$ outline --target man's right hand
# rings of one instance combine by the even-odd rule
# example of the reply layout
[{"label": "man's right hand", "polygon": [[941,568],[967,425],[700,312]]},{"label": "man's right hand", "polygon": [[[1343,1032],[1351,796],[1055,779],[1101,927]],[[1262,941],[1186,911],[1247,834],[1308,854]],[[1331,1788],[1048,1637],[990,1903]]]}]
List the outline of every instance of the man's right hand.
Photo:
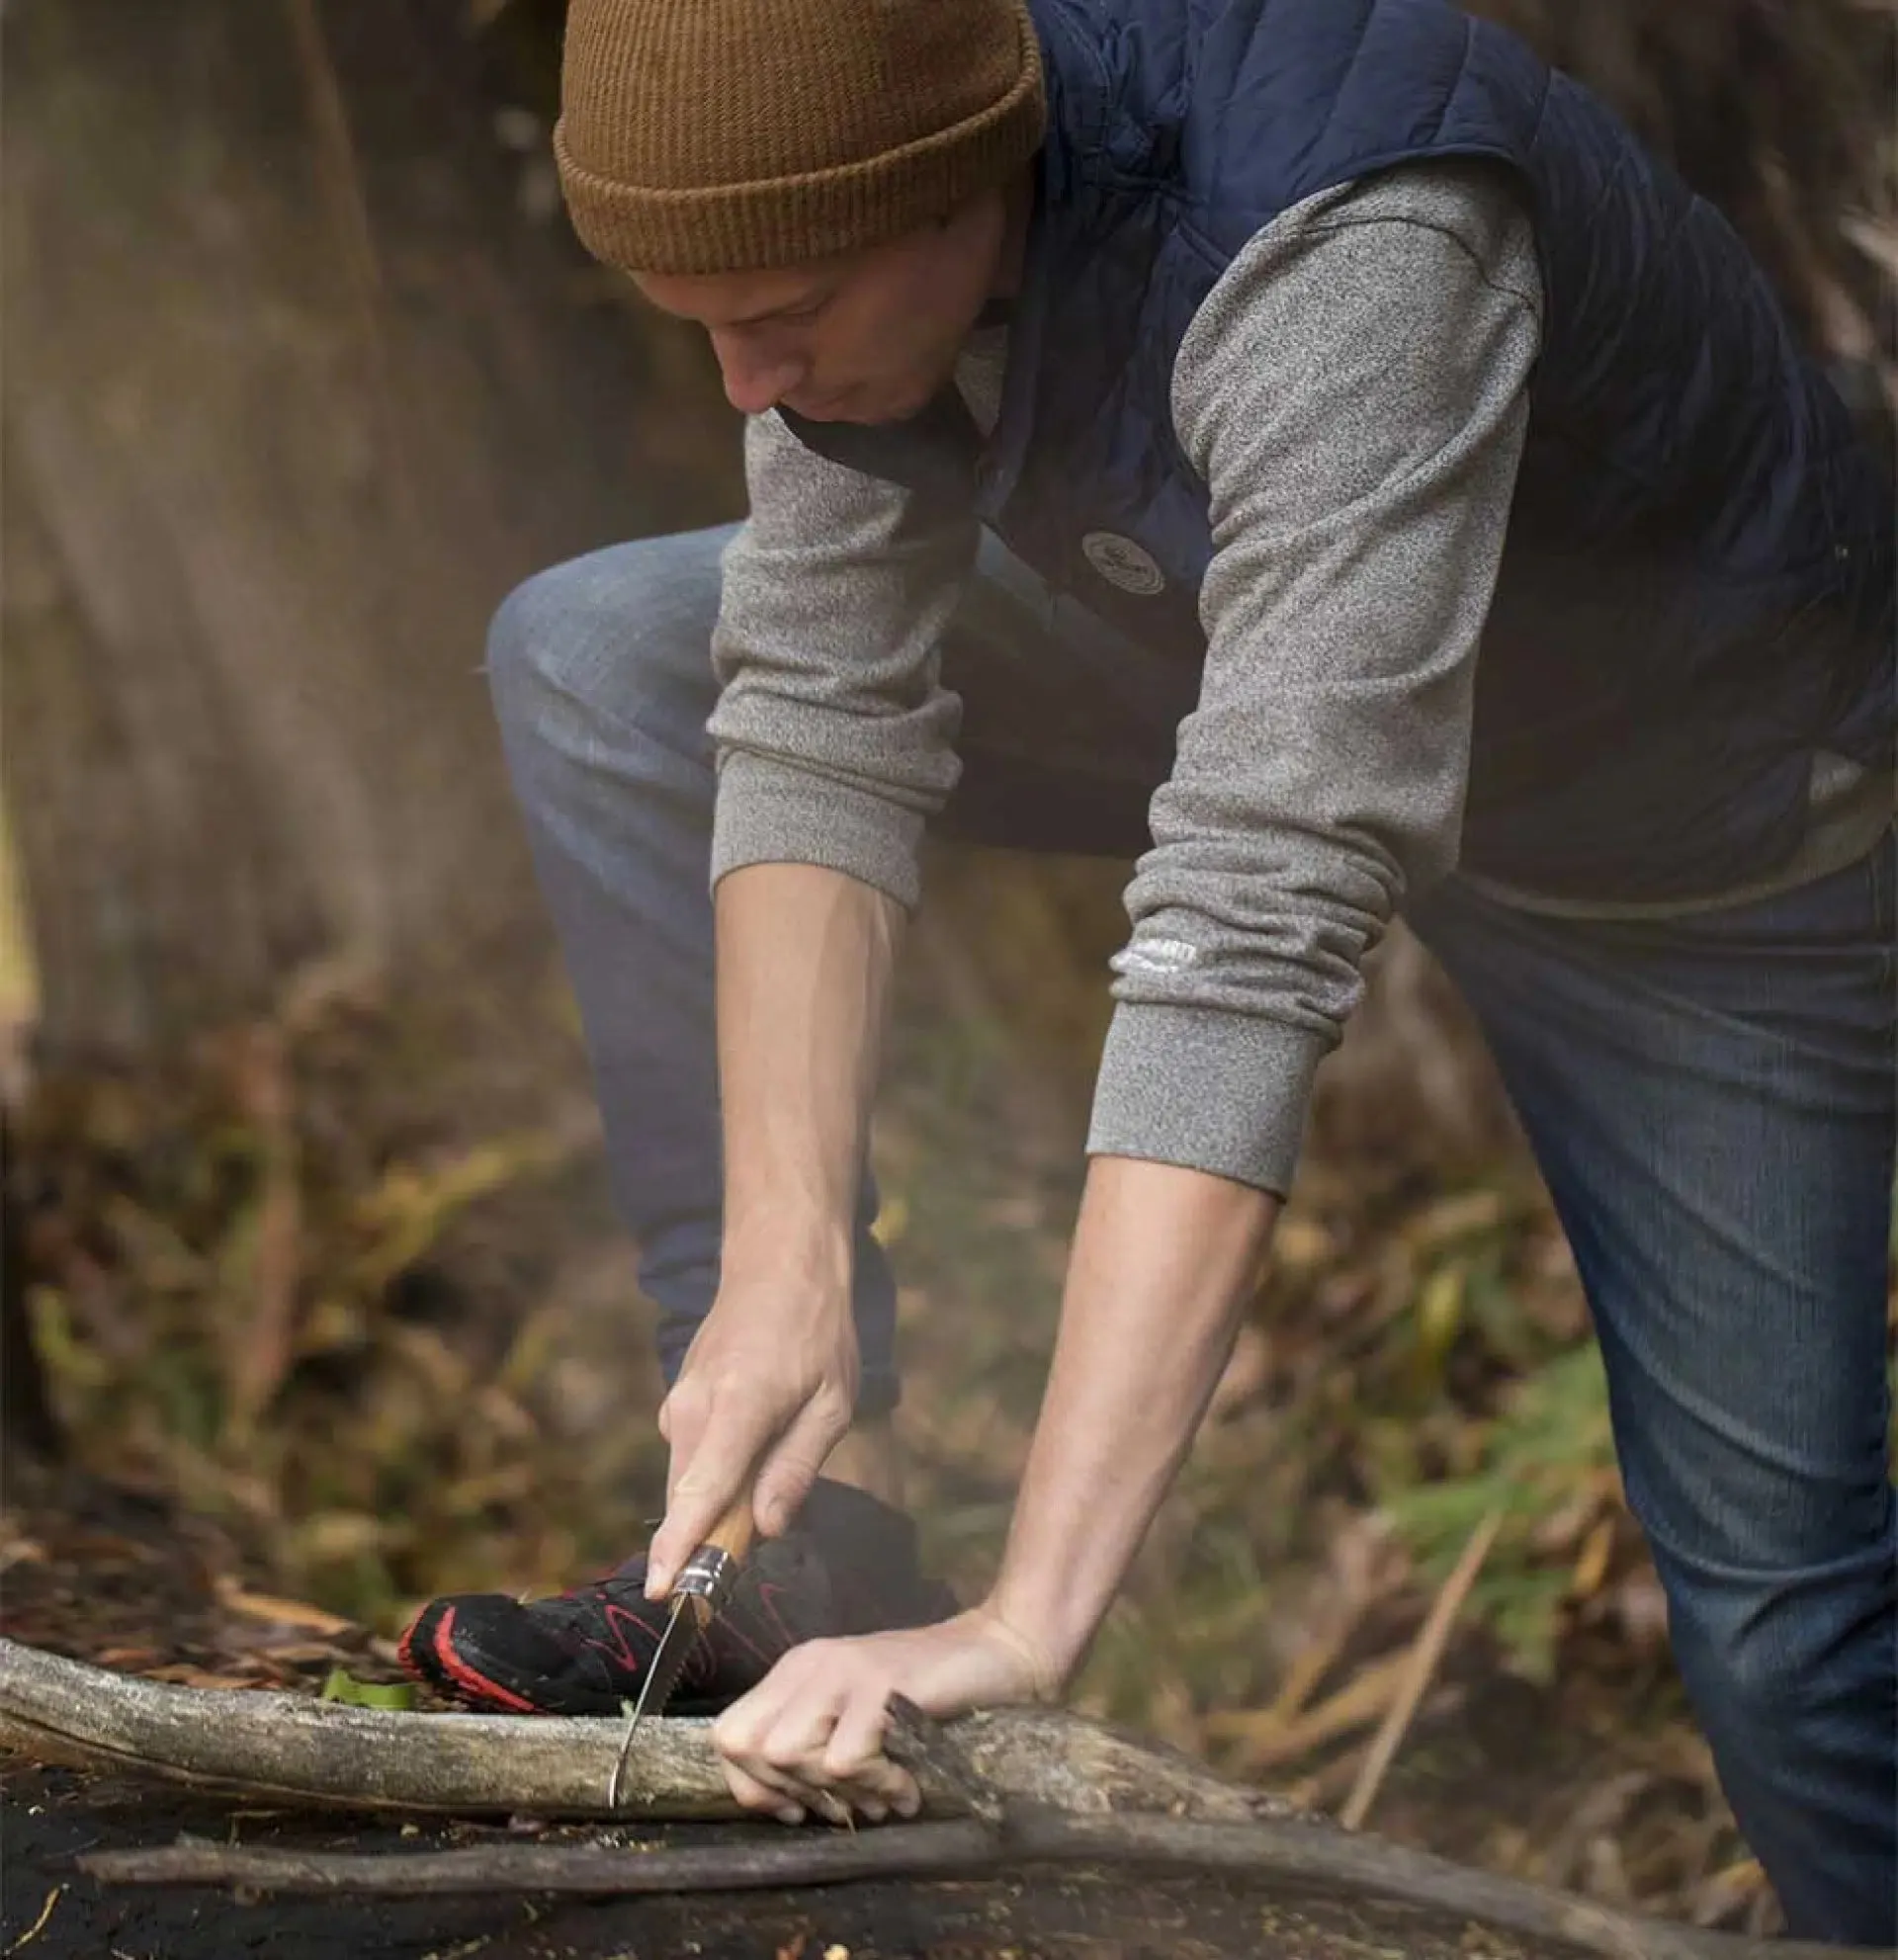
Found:
[{"label": "man's right hand", "polygon": [[859,1383],[858,1347],[847,1285],[777,1280],[727,1284],[698,1331],[657,1419],[670,1448],[666,1515],[649,1548],[646,1594],[654,1600],[667,1595],[677,1573],[735,1499],[749,1493],[758,1530],[768,1537],[785,1530],[832,1450],[850,1424]]}]

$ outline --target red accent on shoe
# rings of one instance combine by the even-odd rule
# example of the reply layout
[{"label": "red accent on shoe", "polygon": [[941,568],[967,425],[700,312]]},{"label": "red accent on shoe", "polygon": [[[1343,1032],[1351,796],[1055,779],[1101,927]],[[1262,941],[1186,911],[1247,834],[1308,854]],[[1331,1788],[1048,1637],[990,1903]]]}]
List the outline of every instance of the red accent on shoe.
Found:
[{"label": "red accent on shoe", "polygon": [[[767,1652],[729,1619],[721,1623],[721,1634],[748,1651],[755,1661],[768,1670],[779,1657]],[[760,1580],[757,1587],[760,1604],[767,1611],[784,1639],[785,1649],[793,1644],[776,1603],[778,1595],[785,1589],[767,1580]]]},{"label": "red accent on shoe", "polygon": [[451,1605],[444,1612],[435,1632],[433,1646],[435,1658],[447,1673],[468,1692],[487,1703],[497,1702],[520,1713],[535,1714],[542,1712],[531,1701],[487,1679],[461,1658],[453,1648],[451,1639],[455,1621],[455,1608]]},{"label": "red accent on shoe", "polygon": [[637,1629],[656,1646],[665,1631],[665,1619],[662,1615],[658,1626],[653,1626],[615,1602],[604,1601],[601,1607],[601,1614],[611,1637],[610,1643],[581,1635],[572,1636],[580,1647],[599,1653],[635,1673],[640,1672],[644,1664],[643,1659],[630,1645],[622,1620]]}]

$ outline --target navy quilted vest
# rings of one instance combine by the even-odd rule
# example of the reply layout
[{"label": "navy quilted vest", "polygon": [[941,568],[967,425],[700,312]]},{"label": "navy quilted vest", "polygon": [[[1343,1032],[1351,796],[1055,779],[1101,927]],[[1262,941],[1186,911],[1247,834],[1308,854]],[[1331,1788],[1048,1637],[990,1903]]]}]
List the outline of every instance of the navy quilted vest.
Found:
[{"label": "navy quilted vest", "polygon": [[[1272,218],[1307,196],[1395,163],[1452,155],[1492,158],[1517,175],[1533,212],[1546,297],[1545,339],[1510,530],[1482,650],[1463,860],[1471,869],[1558,895],[1663,897],[1713,891],[1772,869],[1800,839],[1813,752],[1824,747],[1889,767],[1894,734],[1894,518],[1888,480],[1826,375],[1800,352],[1760,269],[1722,216],[1647,154],[1601,104],[1507,34],[1432,0],[1033,0],[1051,108],[998,427],[986,447],[951,394],[910,423],[864,429],[786,418],[809,444],[859,469],[966,503],[1041,575],[1130,633],[1197,664],[1205,652],[1196,600],[1210,553],[1206,490],[1175,446],[1168,403],[1174,353],[1195,309],[1236,254]],[[1165,581],[1102,574],[1100,533],[1135,542]]]}]

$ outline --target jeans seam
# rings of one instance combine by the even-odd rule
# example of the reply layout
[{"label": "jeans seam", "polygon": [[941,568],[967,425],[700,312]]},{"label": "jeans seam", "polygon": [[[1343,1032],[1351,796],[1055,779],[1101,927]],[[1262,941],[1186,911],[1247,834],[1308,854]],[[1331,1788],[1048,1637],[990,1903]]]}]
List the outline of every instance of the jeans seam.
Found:
[{"label": "jeans seam", "polygon": [[1867,855],[1866,864],[1873,928],[1880,942],[1882,979],[1888,993],[1898,991],[1898,890],[1894,890],[1893,859],[1898,853],[1898,840],[1889,829]]}]

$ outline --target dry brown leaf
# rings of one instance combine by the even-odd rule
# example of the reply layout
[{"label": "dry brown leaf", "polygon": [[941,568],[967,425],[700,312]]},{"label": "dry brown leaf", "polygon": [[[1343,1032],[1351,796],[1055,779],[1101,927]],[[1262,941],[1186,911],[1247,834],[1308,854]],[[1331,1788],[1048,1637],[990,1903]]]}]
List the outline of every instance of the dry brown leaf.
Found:
[{"label": "dry brown leaf", "polygon": [[326,1637],[333,1637],[356,1631],[354,1622],[306,1602],[247,1590],[227,1577],[219,1577],[216,1584],[216,1598],[225,1609],[242,1616],[271,1624],[292,1627]]},{"label": "dry brown leaf", "polygon": [[136,1671],[158,1661],[163,1650],[147,1645],[110,1647],[100,1651],[94,1658],[99,1665],[125,1670]]},{"label": "dry brown leaf", "polygon": [[1388,1525],[1378,1514],[1356,1514],[1338,1523],[1330,1535],[1330,1551],[1325,1577],[1316,1588],[1310,1635],[1293,1655],[1270,1706],[1263,1712],[1274,1724],[1287,1725],[1296,1718],[1340,1657],[1371,1606],[1401,1584],[1408,1565],[1400,1549],[1392,1543]]},{"label": "dry brown leaf", "polygon": [[48,1556],[44,1546],[31,1537],[18,1536],[8,1538],[4,1544],[0,1544],[0,1574],[16,1565],[27,1563],[43,1564]]},{"label": "dry brown leaf", "polygon": [[1695,1889],[1691,1910],[1692,1922],[1703,1927],[1725,1922],[1756,1902],[1769,1889],[1764,1869],[1756,1858],[1747,1857],[1713,1874]]},{"label": "dry brown leaf", "polygon": [[256,1663],[280,1673],[318,1665],[343,1664],[358,1644],[353,1641],[340,1645],[334,1641],[308,1640],[282,1642],[267,1639],[251,1658]]},{"label": "dry brown leaf", "polygon": [[259,1686],[256,1674],[240,1674],[205,1669],[187,1662],[141,1671],[143,1678],[201,1689],[229,1689],[252,1690]]},{"label": "dry brown leaf", "polygon": [[1616,1520],[1611,1516],[1597,1521],[1581,1549],[1570,1579],[1570,1593],[1578,1599],[1588,1599],[1598,1591],[1607,1576],[1616,1536]]},{"label": "dry brown leaf", "polygon": [[1510,1209],[1509,1195],[1500,1188],[1488,1186],[1442,1198],[1420,1211],[1403,1228],[1404,1240],[1416,1252],[1438,1248],[1452,1240],[1496,1231],[1509,1217]]},{"label": "dry brown leaf", "polygon": [[1340,1615],[1315,1639],[1298,1652],[1284,1675],[1274,1699],[1263,1714],[1273,1727],[1282,1729],[1298,1717],[1325,1676],[1337,1662],[1357,1623],[1358,1615]]},{"label": "dry brown leaf", "polygon": [[1310,1273],[1335,1257],[1336,1245],[1331,1230],[1317,1220],[1296,1214],[1289,1214],[1281,1219],[1273,1235],[1272,1263],[1275,1271],[1284,1274]]},{"label": "dry brown leaf", "polygon": [[1412,1659],[1407,1650],[1375,1662],[1318,1706],[1291,1723],[1277,1721],[1270,1710],[1214,1712],[1203,1718],[1202,1727],[1209,1738],[1240,1743],[1239,1760],[1246,1772],[1253,1774],[1298,1760],[1315,1748],[1379,1719],[1400,1691]]}]

